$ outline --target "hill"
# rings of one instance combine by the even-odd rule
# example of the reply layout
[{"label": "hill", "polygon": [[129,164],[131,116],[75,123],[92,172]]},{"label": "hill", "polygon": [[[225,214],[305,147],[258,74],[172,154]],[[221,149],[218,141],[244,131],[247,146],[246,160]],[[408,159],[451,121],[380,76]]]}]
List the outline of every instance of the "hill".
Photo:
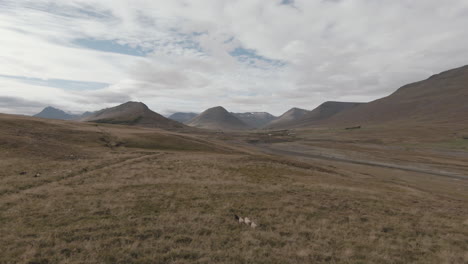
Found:
[{"label": "hill", "polygon": [[165,129],[175,129],[186,127],[182,124],[173,120],[168,119],[161,115],[152,111],[144,104],[140,102],[128,102],[115,107],[105,109],[89,114],[89,116],[83,118],[79,121],[115,124],[138,126]]},{"label": "hill", "polygon": [[198,115],[197,113],[189,112],[190,113],[182,112],[178,112],[173,114],[168,117],[170,119],[181,123],[185,123],[189,121]]},{"label": "hill", "polygon": [[197,116],[187,123],[190,126],[207,129],[220,130],[245,130],[249,129],[249,126],[232,114],[222,107],[220,106],[208,109],[199,115]]},{"label": "hill", "polygon": [[71,114],[59,109],[49,106],[45,108],[41,111],[41,112],[33,116],[36,117],[50,119],[69,120],[71,120],[76,119],[80,117],[80,115],[75,115]]},{"label": "hill", "polygon": [[260,128],[264,126],[277,118],[269,113],[265,112],[248,112],[246,113],[233,113],[236,117],[252,128]]},{"label": "hill", "polygon": [[286,112],[276,119],[267,124],[264,128],[267,129],[280,129],[288,127],[294,124],[310,111],[298,108],[292,108]]},{"label": "hill", "polygon": [[396,122],[409,124],[424,123],[428,124],[431,123],[462,124],[468,122],[468,66],[459,68],[440,73],[431,77],[426,80],[406,85],[400,88],[395,92],[388,96],[337,114],[325,122],[325,124],[333,125],[344,124],[376,124],[388,122]]}]

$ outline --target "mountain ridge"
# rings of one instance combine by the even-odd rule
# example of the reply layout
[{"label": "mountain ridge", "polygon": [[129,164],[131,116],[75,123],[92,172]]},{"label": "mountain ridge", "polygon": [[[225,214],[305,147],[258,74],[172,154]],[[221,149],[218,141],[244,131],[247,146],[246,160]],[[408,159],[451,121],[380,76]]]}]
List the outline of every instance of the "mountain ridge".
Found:
[{"label": "mountain ridge", "polygon": [[32,116],[35,117],[50,119],[67,120],[71,120],[79,118],[82,115],[77,115],[69,113],[66,112],[62,110],[51,106],[47,106],[40,112]]},{"label": "mountain ridge", "polygon": [[113,107],[100,110],[90,114],[89,116],[82,118],[78,121],[88,122],[105,123],[113,124],[130,125],[154,128],[169,129],[178,129],[186,127],[186,126],[176,121],[167,118],[151,110],[144,104],[140,102],[133,102],[132,101]]},{"label": "mountain ridge", "polygon": [[318,124],[322,121],[328,119],[341,112],[346,111],[353,108],[365,103],[351,102],[328,101],[323,103],[314,109],[310,111],[296,121],[295,123],[291,124],[292,127],[307,126]]},{"label": "mountain ridge", "polygon": [[359,106],[344,112],[340,113],[321,123],[322,125],[357,124],[377,124],[389,122],[410,123],[445,122],[463,122],[468,121],[468,66],[464,66],[433,75],[427,79],[402,86],[394,92],[387,96]]},{"label": "mountain ridge", "polygon": [[274,120],[267,124],[262,128],[267,129],[279,129],[284,128],[289,126],[301,118],[310,111],[303,109],[295,107],[293,107]]},{"label": "mountain ridge", "polygon": [[213,107],[206,110],[191,120],[187,124],[190,126],[200,128],[216,130],[248,130],[249,126],[239,119],[234,115],[221,106],[216,106],[218,107]]}]

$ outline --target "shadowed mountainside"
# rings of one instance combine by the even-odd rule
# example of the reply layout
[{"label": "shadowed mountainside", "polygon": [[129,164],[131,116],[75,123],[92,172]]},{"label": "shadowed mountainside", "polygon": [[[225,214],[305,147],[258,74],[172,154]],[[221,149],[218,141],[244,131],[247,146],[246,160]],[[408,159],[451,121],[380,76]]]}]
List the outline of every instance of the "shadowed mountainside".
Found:
[{"label": "shadowed mountainside", "polygon": [[197,113],[189,112],[178,112],[173,114],[168,117],[170,119],[181,123],[185,123],[189,121],[198,115]]},{"label": "shadowed mountainside", "polygon": [[309,111],[304,109],[296,108],[292,108],[286,112],[276,119],[267,124],[264,128],[267,129],[279,129],[291,126],[292,124],[296,124],[294,123],[299,120],[305,115],[311,111]]},{"label": "shadowed mountainside", "polygon": [[322,104],[313,110],[307,113],[298,120],[290,126],[308,126],[316,124],[333,116],[341,112],[346,111],[353,108],[363,104],[364,103],[347,102],[343,102],[329,101]]},{"label": "shadowed mountainside", "polygon": [[468,66],[463,67],[451,70],[434,75],[426,80],[405,85],[389,96],[361,105],[338,114],[322,123],[327,125],[356,124],[377,124],[387,122],[395,122],[412,124],[419,123],[428,123],[435,122],[440,123],[459,124],[468,122]]}]

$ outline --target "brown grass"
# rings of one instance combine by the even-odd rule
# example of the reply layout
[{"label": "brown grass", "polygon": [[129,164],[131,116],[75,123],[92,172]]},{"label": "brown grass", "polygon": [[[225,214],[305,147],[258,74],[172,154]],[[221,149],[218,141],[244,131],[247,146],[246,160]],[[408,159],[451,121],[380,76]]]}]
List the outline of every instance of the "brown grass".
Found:
[{"label": "brown grass", "polygon": [[[14,136],[2,125],[2,139],[8,134],[11,145],[1,148],[0,203],[0,263],[464,263],[468,261],[467,197],[459,194],[467,190],[462,188],[452,195],[445,190],[467,187],[451,179],[427,179],[431,186],[419,185],[417,181],[404,181],[403,175],[392,175],[396,171],[369,170],[367,175],[360,173],[361,168],[297,161],[232,151],[215,141],[208,145],[207,140],[150,130],[105,127],[107,142],[101,140],[102,132],[91,125],[59,124],[67,131],[55,142],[50,133],[59,133],[52,124],[42,132],[26,136]],[[233,214],[249,217],[260,225],[256,230],[235,222]],[[43,142],[50,142],[50,147],[63,145],[68,147],[54,149],[57,153],[51,154],[41,148]],[[40,147],[36,148],[16,147],[22,139]],[[133,145],[109,145],[108,142],[131,142],[137,140]],[[160,136],[142,138],[141,142],[133,135],[152,134]],[[72,135],[74,131],[85,131],[80,136]],[[159,138],[164,138],[164,146],[157,142]],[[41,172],[41,177],[32,177],[35,172]],[[27,175],[18,175],[23,170]]]}]

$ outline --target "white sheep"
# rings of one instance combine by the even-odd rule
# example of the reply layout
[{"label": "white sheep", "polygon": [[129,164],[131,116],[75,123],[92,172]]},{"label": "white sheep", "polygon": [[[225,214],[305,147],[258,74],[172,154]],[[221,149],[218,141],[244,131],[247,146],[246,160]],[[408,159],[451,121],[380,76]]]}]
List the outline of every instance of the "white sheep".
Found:
[{"label": "white sheep", "polygon": [[235,219],[240,223],[244,223],[244,219],[241,217],[237,215],[235,215]]},{"label": "white sheep", "polygon": [[245,217],[243,218],[237,215],[234,215],[236,220],[240,223],[244,223],[249,226],[253,229],[255,229],[258,225],[252,221],[247,217]]}]

